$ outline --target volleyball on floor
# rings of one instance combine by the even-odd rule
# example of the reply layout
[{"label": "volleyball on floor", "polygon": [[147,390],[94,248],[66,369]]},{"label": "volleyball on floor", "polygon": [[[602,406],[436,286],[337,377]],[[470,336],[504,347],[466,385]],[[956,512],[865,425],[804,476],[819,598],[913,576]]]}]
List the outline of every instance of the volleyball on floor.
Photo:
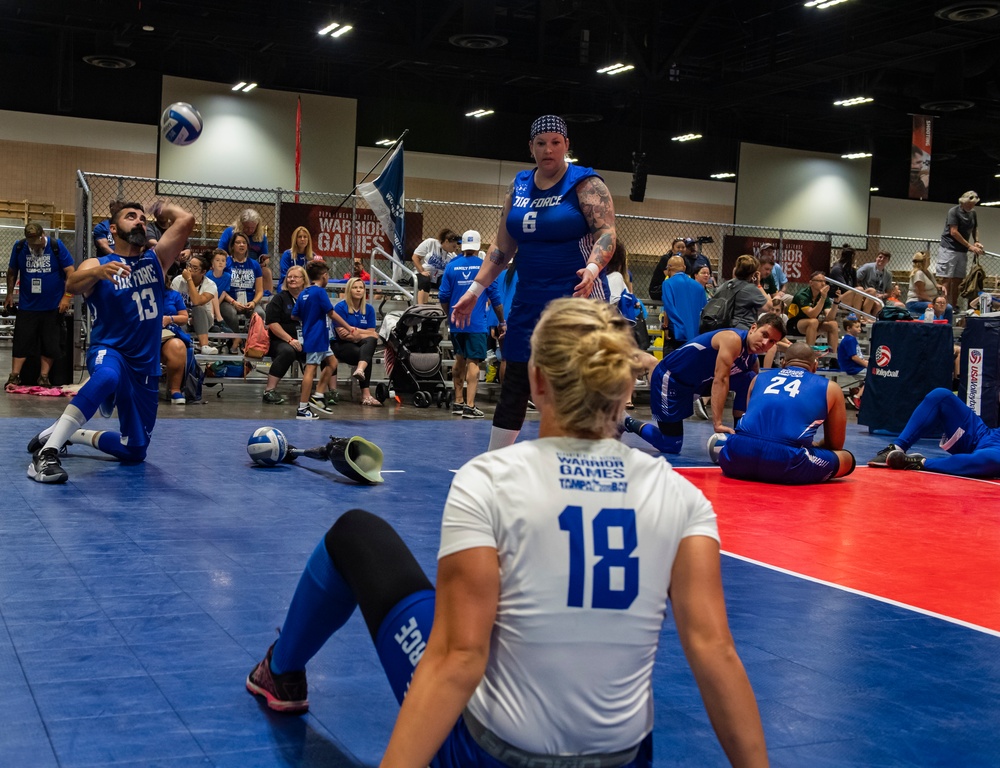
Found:
[{"label": "volleyball on floor", "polygon": [[715,433],[709,437],[707,444],[708,452],[710,458],[713,463],[718,464],[721,451],[728,438],[728,433]]},{"label": "volleyball on floor", "polygon": [[161,116],[161,131],[165,140],[177,146],[184,146],[192,144],[201,135],[204,123],[201,114],[191,105],[184,102],[177,102],[168,106]]},{"label": "volleyball on floor", "polygon": [[288,443],[282,432],[272,427],[262,427],[257,429],[249,439],[247,445],[247,452],[254,464],[267,467],[272,467],[282,462],[287,453]]}]

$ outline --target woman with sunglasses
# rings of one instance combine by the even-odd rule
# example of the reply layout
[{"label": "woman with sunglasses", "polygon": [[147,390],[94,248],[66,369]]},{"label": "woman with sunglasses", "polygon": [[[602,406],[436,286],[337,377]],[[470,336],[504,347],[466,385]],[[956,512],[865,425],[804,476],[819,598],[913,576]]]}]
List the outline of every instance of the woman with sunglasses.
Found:
[{"label": "woman with sunglasses", "polygon": [[451,257],[459,251],[461,238],[459,234],[448,228],[440,230],[437,238],[427,238],[417,246],[412,255],[412,259],[417,271],[417,304],[423,304],[427,303],[430,291],[439,285],[444,269]]}]

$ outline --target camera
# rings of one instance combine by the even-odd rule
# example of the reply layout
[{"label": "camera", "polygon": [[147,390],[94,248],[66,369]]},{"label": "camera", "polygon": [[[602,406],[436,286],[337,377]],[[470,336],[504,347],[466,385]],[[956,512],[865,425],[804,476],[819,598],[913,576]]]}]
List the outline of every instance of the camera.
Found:
[{"label": "camera", "polygon": [[714,243],[713,237],[709,236],[699,236],[696,241],[700,244],[710,244]]}]

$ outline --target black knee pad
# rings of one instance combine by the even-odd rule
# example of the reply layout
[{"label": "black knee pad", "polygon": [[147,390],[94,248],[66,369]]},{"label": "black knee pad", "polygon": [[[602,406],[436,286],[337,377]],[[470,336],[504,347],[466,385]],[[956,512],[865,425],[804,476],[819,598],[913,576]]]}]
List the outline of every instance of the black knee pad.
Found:
[{"label": "black knee pad", "polygon": [[683,421],[671,422],[658,421],[657,425],[661,433],[666,436],[673,437],[683,436]]},{"label": "black knee pad", "polygon": [[508,361],[498,404],[494,414],[493,426],[509,430],[520,430],[523,425],[530,393],[530,384],[528,376],[528,363]]},{"label": "black knee pad", "polygon": [[851,474],[856,469],[857,465],[857,461],[855,456],[850,451],[844,451],[847,452],[851,459],[851,466],[849,470],[842,476],[846,476]]}]

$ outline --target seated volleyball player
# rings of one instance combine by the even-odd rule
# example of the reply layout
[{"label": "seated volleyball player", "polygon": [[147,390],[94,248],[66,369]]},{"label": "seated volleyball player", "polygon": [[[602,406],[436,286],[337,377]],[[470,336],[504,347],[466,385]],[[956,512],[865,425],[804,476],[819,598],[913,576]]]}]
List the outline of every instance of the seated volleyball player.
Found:
[{"label": "seated volleyball player", "polygon": [[[84,295],[93,321],[87,363],[90,376],[55,424],[32,438],[27,449],[34,454],[27,475],[41,483],[63,483],[69,478],[59,461],[59,452],[68,443],[86,443],[124,462],[143,462],[157,415],[161,336],[165,289],[164,276],[184,246],[194,226],[194,217],[180,207],[164,204],[151,213],[168,226],[154,249],[146,249],[146,215],[139,203],[125,203],[115,215],[109,227],[115,242],[114,254],[85,260],[66,282],[66,292]],[[117,403],[120,432],[82,429],[99,409],[108,416]]]},{"label": "seated volleyball player", "polygon": [[764,354],[786,335],[785,325],[779,314],[763,314],[748,330],[724,329],[701,334],[668,355],[653,367],[650,382],[650,406],[656,425],[625,417],[623,428],[641,437],[659,451],[672,454],[680,453],[683,442],[683,420],[693,414],[695,397],[711,395],[712,417],[715,433],[734,433],[733,429],[722,424],[724,408],[730,388],[736,393],[732,413],[737,421],[745,409],[748,388],[759,366],[758,355]]},{"label": "seated volleyball player", "polygon": [[703,495],[665,463],[612,439],[617,418],[630,394],[638,367],[630,325],[609,304],[579,299],[557,299],[543,312],[530,342],[529,385],[541,417],[539,438],[478,456],[457,472],[444,507],[436,591],[391,526],[368,512],[352,509],[339,518],[315,549],[300,580],[279,637],[247,679],[247,687],[279,712],[307,711],[306,663],[359,606],[401,709],[382,766],[440,766],[561,765],[556,757],[587,756],[586,765],[651,766],[653,717],[651,674],[669,597],[679,636],[720,742],[733,764],[767,765],[765,743],[754,695],[728,630],[722,589],[716,515]]},{"label": "seated volleyball player", "polygon": [[[853,455],[844,449],[847,422],[845,402],[841,389],[836,383],[816,374],[816,355],[806,342],[795,342],[786,350],[783,368],[767,370],[758,374],[750,385],[747,408],[734,433],[724,443],[719,456],[719,463],[725,475],[741,479],[794,485],[816,483],[850,474],[856,465]],[[813,444],[819,426],[823,426],[823,441]]]},{"label": "seated volleyball player", "polygon": [[[943,388],[936,388],[929,393],[916,408],[894,443],[881,450],[867,465],[873,467],[888,467],[894,469],[925,470],[958,476],[988,478],[1000,477],[1000,429],[991,428],[953,393]],[[940,446],[951,455],[941,458],[927,458],[918,453],[906,453],[923,434],[942,432]]]}]

